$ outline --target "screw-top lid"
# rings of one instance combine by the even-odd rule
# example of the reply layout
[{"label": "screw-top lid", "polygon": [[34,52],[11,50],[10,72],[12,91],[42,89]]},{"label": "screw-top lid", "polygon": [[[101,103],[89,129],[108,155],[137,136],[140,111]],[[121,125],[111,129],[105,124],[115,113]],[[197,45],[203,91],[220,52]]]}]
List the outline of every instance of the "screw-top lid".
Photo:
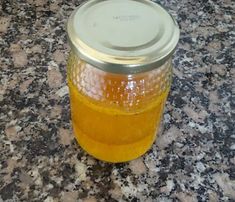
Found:
[{"label": "screw-top lid", "polygon": [[151,70],[160,66],[170,58],[174,51],[179,39],[179,28],[173,18],[159,5],[148,0],[90,0],[79,7],[73,12],[68,21],[67,30],[72,49],[84,60],[94,66],[105,71],[116,73],[129,74],[137,73]]}]

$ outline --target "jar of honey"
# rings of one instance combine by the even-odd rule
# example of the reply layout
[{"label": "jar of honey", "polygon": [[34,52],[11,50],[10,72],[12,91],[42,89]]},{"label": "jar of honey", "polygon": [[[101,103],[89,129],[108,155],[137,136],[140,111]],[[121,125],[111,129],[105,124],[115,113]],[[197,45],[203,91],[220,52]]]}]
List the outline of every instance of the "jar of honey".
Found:
[{"label": "jar of honey", "polygon": [[135,1],[137,0],[109,0],[105,1],[97,0],[90,0],[82,5],[73,12],[68,21],[67,30],[71,51],[67,66],[68,84],[70,92],[70,96],[71,114],[75,137],[82,148],[91,155],[98,159],[109,162],[125,162],[136,158],[144,154],[151,146],[155,140],[157,131],[159,127],[165,104],[170,88],[172,76],[172,64],[171,66],[172,55],[178,42],[179,36],[179,28],[174,20],[162,7],[157,4],[147,0]]}]

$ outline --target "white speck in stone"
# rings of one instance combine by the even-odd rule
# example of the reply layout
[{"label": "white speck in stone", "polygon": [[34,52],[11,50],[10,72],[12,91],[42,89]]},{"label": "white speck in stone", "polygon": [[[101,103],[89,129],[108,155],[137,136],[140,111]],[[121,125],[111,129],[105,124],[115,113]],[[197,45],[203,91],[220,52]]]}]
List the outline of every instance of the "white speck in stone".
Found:
[{"label": "white speck in stone", "polygon": [[62,97],[68,94],[68,90],[69,91],[67,86],[65,86],[61,88],[55,93],[59,96]]},{"label": "white speck in stone", "polygon": [[58,64],[53,61],[50,61],[48,64],[48,70],[54,69],[52,68],[54,67],[58,68]]},{"label": "white speck in stone", "polygon": [[171,119],[171,116],[169,114],[165,114],[164,117],[164,121],[165,123],[169,123]]},{"label": "white speck in stone", "polygon": [[19,132],[22,128],[21,127],[17,125],[18,126],[15,126],[17,132]]},{"label": "white speck in stone", "polygon": [[113,169],[112,174],[115,176],[119,175],[118,174],[118,170],[117,169]]},{"label": "white speck in stone", "polygon": [[184,184],[182,183],[180,183],[180,187],[182,190],[183,191],[187,190],[186,189]]},{"label": "white speck in stone", "polygon": [[156,167],[158,168],[153,169],[153,171],[158,172],[160,172],[161,168],[160,170],[160,167]]},{"label": "white speck in stone", "polygon": [[230,146],[231,151],[232,150],[235,150],[235,144],[234,144]]},{"label": "white speck in stone", "polygon": [[86,165],[78,161],[77,162],[75,165],[75,169],[77,173],[78,178],[79,176],[80,181],[85,181],[86,179],[86,172],[87,168]]},{"label": "white speck in stone", "polygon": [[125,196],[130,196],[128,195],[136,196],[137,192],[137,188],[131,181],[129,177],[129,175],[126,180],[127,180],[128,184],[128,186],[121,186],[121,189]]},{"label": "white speck in stone", "polygon": [[207,132],[210,132],[211,131],[210,128],[208,128],[202,125],[198,124],[194,122],[189,122],[189,124],[188,124],[191,128],[195,128],[201,132],[203,134]]},{"label": "white speck in stone", "polygon": [[54,187],[53,184],[49,183],[47,186],[48,189],[52,189]]},{"label": "white speck in stone", "polygon": [[45,38],[44,40],[51,43],[55,40],[51,38]]},{"label": "white speck in stone", "polygon": [[200,16],[204,14],[204,12],[200,11],[198,12],[198,16]]},{"label": "white speck in stone", "polygon": [[201,153],[197,156],[197,160],[201,160],[205,155],[204,151],[203,153]]},{"label": "white speck in stone", "polygon": [[182,148],[184,145],[182,143],[176,142],[175,145],[180,148]]},{"label": "white speck in stone", "polygon": [[204,181],[204,177],[203,179],[200,175],[196,174],[192,174],[191,176],[193,180],[192,186],[196,189],[198,189],[203,182]]},{"label": "white speck in stone", "polygon": [[216,158],[221,159],[222,158],[220,154],[217,152],[216,151],[215,157],[218,157]]},{"label": "white speck in stone", "polygon": [[166,184],[168,192],[172,192],[170,191],[174,188],[174,184],[173,180],[167,180]]},{"label": "white speck in stone", "polygon": [[205,167],[201,162],[197,162],[196,167],[199,172],[201,172],[205,171],[206,168]]},{"label": "white speck in stone", "polygon": [[197,125],[197,126],[199,130],[203,135],[205,133],[209,130],[207,128],[198,124]]},{"label": "white speck in stone", "polygon": [[195,126],[195,123],[193,122],[189,122],[189,126],[192,128],[196,127]]},{"label": "white speck in stone", "polygon": [[35,169],[31,171],[31,175],[33,178],[36,185],[41,186],[42,186],[42,180],[37,167],[36,169],[35,167]]}]

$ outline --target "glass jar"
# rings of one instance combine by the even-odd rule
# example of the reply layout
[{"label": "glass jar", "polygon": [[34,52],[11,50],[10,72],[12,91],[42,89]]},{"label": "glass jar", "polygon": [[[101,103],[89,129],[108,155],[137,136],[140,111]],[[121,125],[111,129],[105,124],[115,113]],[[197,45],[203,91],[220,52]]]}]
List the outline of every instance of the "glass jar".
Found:
[{"label": "glass jar", "polygon": [[134,159],[142,155],[150,148],[154,141],[159,126],[170,87],[172,75],[171,57],[179,38],[179,30],[177,25],[170,15],[160,6],[149,1],[119,0],[102,1],[94,0],[81,5],[71,16],[69,20],[67,29],[72,50],[69,57],[67,69],[68,75],[68,84],[70,92],[70,100],[72,121],[76,139],[83,149],[98,159],[110,162],[122,162]]}]

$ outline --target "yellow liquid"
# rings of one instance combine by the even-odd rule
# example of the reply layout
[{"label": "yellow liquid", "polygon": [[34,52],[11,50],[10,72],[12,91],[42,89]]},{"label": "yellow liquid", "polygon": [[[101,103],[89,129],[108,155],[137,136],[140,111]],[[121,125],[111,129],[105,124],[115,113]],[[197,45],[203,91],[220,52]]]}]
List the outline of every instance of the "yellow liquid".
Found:
[{"label": "yellow liquid", "polygon": [[[157,130],[159,126],[165,103],[168,93],[169,87],[152,102],[147,105],[149,106],[139,106],[139,108],[134,111],[128,111],[124,109],[107,106],[98,102],[95,102],[85,95],[78,91],[77,87],[76,87],[69,78],[68,83],[70,91],[70,96],[71,114],[75,136],[81,147],[91,155],[98,159],[109,162],[124,162],[137,158],[146,152],[152,145],[155,139]],[[117,93],[112,91],[108,93]],[[110,91],[108,87],[106,91]]]}]

